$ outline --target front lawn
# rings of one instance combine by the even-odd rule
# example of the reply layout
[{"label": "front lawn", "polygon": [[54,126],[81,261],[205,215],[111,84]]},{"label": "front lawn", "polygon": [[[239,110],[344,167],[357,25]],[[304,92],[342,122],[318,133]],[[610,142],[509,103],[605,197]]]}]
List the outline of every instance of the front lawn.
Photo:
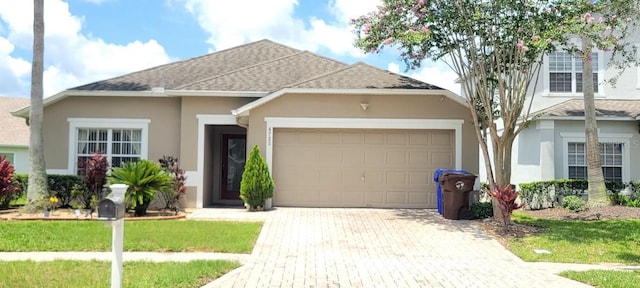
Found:
[{"label": "front lawn", "polygon": [[[195,252],[250,253],[256,241],[263,223],[247,222],[212,221],[174,220],[135,221],[125,221],[124,236],[124,251],[179,252]],[[112,228],[106,227],[104,222],[94,221],[0,221],[0,251],[24,252],[31,251],[111,251]]]},{"label": "front lawn", "polygon": [[570,271],[560,273],[561,276],[585,283],[596,287],[617,288],[638,287],[640,284],[640,271],[616,271],[594,270],[580,272]]},{"label": "front lawn", "polygon": [[[518,223],[545,228],[542,232],[522,238],[511,238],[508,242],[508,248],[519,257],[526,261],[573,263],[589,263],[593,264],[606,263],[622,263],[630,265],[640,265],[640,219],[588,221],[569,221],[538,219],[519,213],[514,213],[513,220]],[[548,250],[551,254],[538,254],[533,250]]]},{"label": "front lawn", "polygon": [[[110,287],[111,271],[111,263],[102,261],[75,261],[59,260],[50,262],[18,261],[4,262],[0,261],[0,275],[3,275],[0,284],[0,288],[19,288],[42,287],[60,288],[67,287]],[[123,262],[122,287],[200,287],[210,282],[224,274],[238,267],[240,263],[228,261],[193,261],[189,262]]]}]

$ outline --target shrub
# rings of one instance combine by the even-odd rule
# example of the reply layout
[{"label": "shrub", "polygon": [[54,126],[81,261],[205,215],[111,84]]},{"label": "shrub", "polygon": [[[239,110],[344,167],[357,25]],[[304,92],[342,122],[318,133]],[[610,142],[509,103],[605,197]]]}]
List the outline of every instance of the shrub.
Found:
[{"label": "shrub", "polygon": [[186,193],[186,180],[185,171],[179,167],[179,162],[177,157],[169,156],[163,156],[163,158],[159,159],[160,166],[172,176],[173,180],[173,184],[172,189],[162,190],[159,194],[163,201],[165,205],[165,209],[173,210],[177,212],[179,208],[180,199],[183,198]]},{"label": "shrub", "polygon": [[586,204],[582,199],[581,197],[573,195],[571,195],[563,198],[562,205],[564,208],[574,212],[578,212],[586,210]]},{"label": "shrub", "polygon": [[493,206],[491,202],[475,202],[477,203],[472,203],[470,207],[471,213],[471,219],[482,219],[489,218],[493,216]]},{"label": "shrub", "polygon": [[82,184],[82,177],[75,175],[47,175],[49,186],[49,196],[55,196],[58,200],[58,207],[66,208],[71,206],[72,202],[76,196],[74,193],[74,187]]},{"label": "shrub", "polygon": [[516,200],[519,194],[511,185],[507,185],[504,187],[500,187],[496,185],[494,190],[487,189],[486,192],[488,194],[496,201],[500,210],[499,220],[502,222],[505,233],[509,230],[510,218],[513,210],[521,208],[523,204],[517,204]]},{"label": "shrub", "polygon": [[103,197],[102,192],[107,180],[107,172],[109,169],[109,165],[105,156],[101,153],[97,152],[84,162],[81,167],[79,172],[83,175],[83,185],[81,189],[75,189],[76,196],[84,209],[94,209],[98,202]]},{"label": "shrub", "polygon": [[[76,198],[77,193],[75,190],[82,185],[82,177],[75,175],[47,175],[47,182],[49,186],[48,193],[40,202],[38,206],[43,206],[39,208],[44,208],[44,206],[49,205],[49,200],[51,196],[55,196],[58,199],[56,208],[61,207],[70,207]],[[28,187],[28,174],[16,174],[15,178],[22,192],[27,191]]]},{"label": "shrub", "polygon": [[141,160],[136,162],[129,162],[123,163],[121,167],[113,168],[109,180],[113,183],[118,183],[125,184],[129,186],[125,195],[130,207],[134,209],[134,216],[142,216],[146,215],[149,204],[153,201],[157,192],[172,188],[173,182],[171,175],[162,169],[159,164],[146,160]]},{"label": "shrub", "polygon": [[6,156],[1,156],[0,159],[0,209],[5,209],[9,207],[9,203],[13,200],[19,198],[21,194],[21,188],[18,182],[15,177],[15,170],[13,166],[10,161],[6,159]]},{"label": "shrub", "polygon": [[636,192],[635,194],[627,195],[623,195],[619,193],[613,193],[609,195],[610,202],[614,205],[618,205],[632,207],[640,207],[640,198]]},{"label": "shrub", "polygon": [[240,190],[240,197],[252,212],[260,207],[264,207],[264,203],[266,199],[273,197],[274,183],[269,171],[267,163],[261,155],[258,146],[255,144],[247,160],[241,181]]}]

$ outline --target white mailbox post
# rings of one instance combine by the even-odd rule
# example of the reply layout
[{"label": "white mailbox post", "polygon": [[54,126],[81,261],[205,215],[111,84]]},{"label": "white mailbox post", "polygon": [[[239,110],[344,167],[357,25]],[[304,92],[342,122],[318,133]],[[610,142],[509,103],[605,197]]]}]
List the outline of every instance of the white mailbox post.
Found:
[{"label": "white mailbox post", "polygon": [[122,184],[114,184],[110,186],[112,192],[110,197],[103,199],[98,206],[98,220],[109,221],[105,224],[112,227],[112,260],[111,283],[111,288],[120,288],[122,283],[123,261],[124,216],[124,205],[125,194],[128,188],[128,185]]}]

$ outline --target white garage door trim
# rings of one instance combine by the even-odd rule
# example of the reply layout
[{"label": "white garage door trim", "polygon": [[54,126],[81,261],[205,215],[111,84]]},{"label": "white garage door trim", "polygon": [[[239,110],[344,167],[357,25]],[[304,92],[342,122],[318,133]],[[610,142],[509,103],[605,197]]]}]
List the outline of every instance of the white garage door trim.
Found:
[{"label": "white garage door trim", "polygon": [[271,171],[272,166],[274,128],[342,128],[365,129],[417,129],[440,130],[455,130],[455,169],[462,169],[462,126],[465,120],[459,119],[382,119],[360,118],[311,118],[289,117],[265,117],[266,126],[266,160]]}]

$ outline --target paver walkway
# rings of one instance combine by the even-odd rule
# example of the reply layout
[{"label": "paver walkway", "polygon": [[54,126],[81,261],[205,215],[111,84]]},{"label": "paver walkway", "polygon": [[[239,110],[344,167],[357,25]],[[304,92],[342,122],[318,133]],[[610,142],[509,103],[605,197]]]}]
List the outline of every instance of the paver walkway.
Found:
[{"label": "paver walkway", "polygon": [[469,221],[456,221],[444,219],[433,210],[413,209],[345,209],[279,208],[265,213],[266,221],[253,252],[246,265],[216,280],[204,287],[548,287],[591,287],[553,274],[555,270],[546,266],[537,267],[524,262],[509,252],[500,244],[479,230]]}]

